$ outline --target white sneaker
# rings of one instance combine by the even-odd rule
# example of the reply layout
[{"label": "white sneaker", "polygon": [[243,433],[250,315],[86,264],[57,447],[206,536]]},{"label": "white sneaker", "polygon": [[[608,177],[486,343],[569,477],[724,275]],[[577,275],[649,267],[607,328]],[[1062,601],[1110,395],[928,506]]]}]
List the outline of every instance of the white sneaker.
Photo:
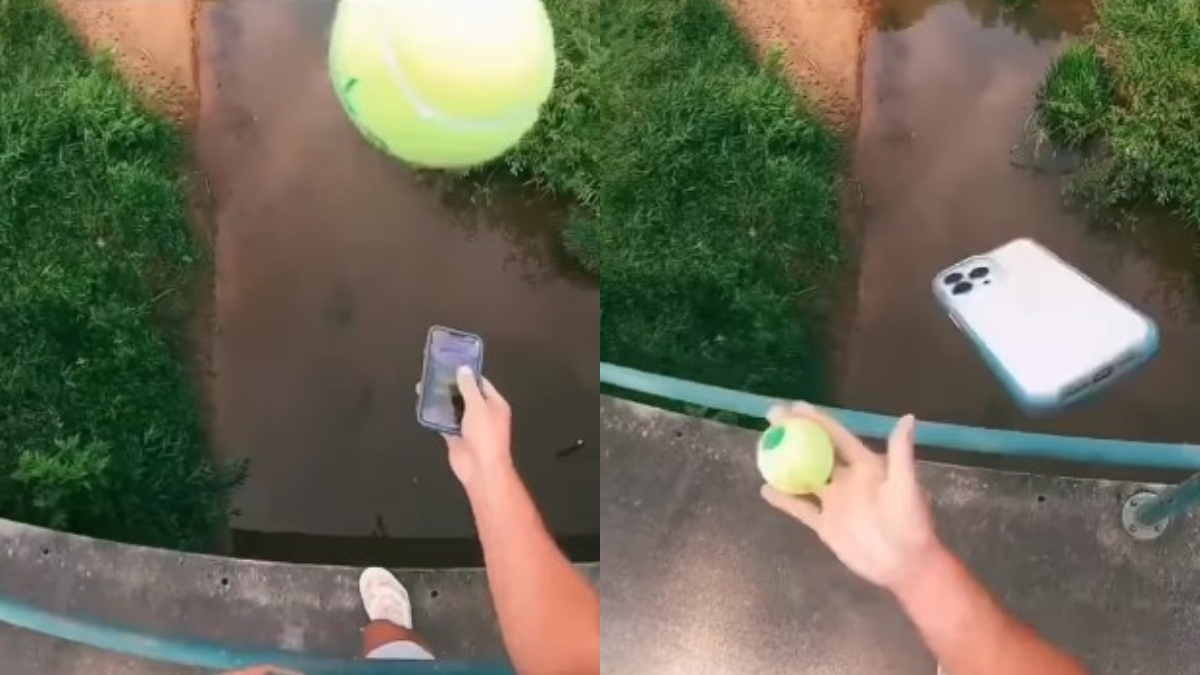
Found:
[{"label": "white sneaker", "polygon": [[407,629],[412,630],[412,612],[408,592],[395,576],[383,568],[372,567],[363,571],[360,577],[359,586],[364,608],[371,621],[386,620]]}]

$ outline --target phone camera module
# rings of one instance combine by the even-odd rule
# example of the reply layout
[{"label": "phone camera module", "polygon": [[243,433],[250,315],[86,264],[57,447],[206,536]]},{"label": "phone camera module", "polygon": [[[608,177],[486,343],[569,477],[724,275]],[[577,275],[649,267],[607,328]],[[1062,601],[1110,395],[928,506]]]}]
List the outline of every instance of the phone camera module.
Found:
[{"label": "phone camera module", "polygon": [[952,272],[944,277],[943,281],[946,285],[951,286],[957,284],[963,280],[964,278],[963,274],[956,272]]},{"label": "phone camera module", "polygon": [[990,271],[988,267],[983,266],[979,267],[976,267],[970,271],[969,275],[970,279],[975,280],[979,280],[987,277]]},{"label": "phone camera module", "polygon": [[957,283],[952,287],[951,291],[953,295],[962,295],[972,290],[973,284],[969,282],[963,281],[958,283]]}]

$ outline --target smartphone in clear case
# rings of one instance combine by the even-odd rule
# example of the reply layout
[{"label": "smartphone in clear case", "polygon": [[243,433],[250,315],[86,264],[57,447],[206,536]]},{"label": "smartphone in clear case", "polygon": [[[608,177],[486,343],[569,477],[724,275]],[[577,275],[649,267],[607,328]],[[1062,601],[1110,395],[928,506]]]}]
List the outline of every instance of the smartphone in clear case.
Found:
[{"label": "smartphone in clear case", "polygon": [[1137,369],[1157,352],[1159,339],[1154,322],[1031,239],[1018,239],[982,255],[970,257],[938,273],[933,280],[933,293],[956,326],[971,342],[1021,407],[1032,414],[1055,411],[1096,393]]},{"label": "smartphone in clear case", "polygon": [[463,400],[457,384],[457,371],[463,365],[469,366],[478,378],[481,374],[483,359],[483,340],[478,335],[434,325],[429,331],[425,350],[423,370],[417,405],[418,422],[426,428],[451,435],[460,435],[463,412]]}]

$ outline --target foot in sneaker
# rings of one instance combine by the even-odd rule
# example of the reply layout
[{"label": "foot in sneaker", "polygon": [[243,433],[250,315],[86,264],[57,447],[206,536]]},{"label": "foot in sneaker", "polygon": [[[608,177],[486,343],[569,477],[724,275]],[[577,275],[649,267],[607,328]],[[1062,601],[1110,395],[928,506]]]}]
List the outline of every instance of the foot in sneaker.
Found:
[{"label": "foot in sneaker", "polygon": [[360,575],[359,586],[365,611],[371,621],[386,620],[407,629],[412,629],[412,612],[408,593],[402,584],[389,572],[381,568],[368,568]]}]

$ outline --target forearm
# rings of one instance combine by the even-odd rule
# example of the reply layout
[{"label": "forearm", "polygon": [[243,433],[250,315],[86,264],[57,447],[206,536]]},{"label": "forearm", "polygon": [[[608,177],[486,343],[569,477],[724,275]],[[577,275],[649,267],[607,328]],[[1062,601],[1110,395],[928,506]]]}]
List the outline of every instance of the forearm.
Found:
[{"label": "forearm", "polygon": [[585,675],[599,672],[600,608],[595,591],[560,551],[545,527],[530,496],[513,467],[494,470],[467,490],[484,553],[490,587],[507,651],[517,671],[525,675]]},{"label": "forearm", "polygon": [[1051,645],[1010,614],[952,553],[940,546],[917,575],[896,590],[897,598],[944,669],[952,675],[1087,675],[1082,666],[1065,652]]}]

